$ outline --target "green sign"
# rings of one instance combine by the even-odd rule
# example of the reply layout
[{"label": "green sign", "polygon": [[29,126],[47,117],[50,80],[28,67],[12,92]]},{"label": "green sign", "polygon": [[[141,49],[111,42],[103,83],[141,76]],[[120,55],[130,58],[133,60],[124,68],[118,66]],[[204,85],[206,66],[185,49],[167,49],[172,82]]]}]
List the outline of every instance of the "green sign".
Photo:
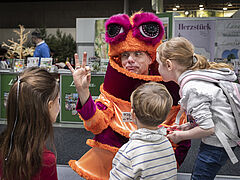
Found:
[{"label": "green sign", "polygon": [[14,74],[2,74],[0,75],[1,81],[1,114],[0,118],[6,119],[6,106],[9,92],[11,87],[16,80],[16,75]]},{"label": "green sign", "polygon": [[[62,75],[60,76],[61,92],[61,110],[60,114],[61,118],[60,122],[82,122],[82,121],[79,117],[77,111],[75,110],[77,101],[78,99],[78,94],[77,94],[73,79],[71,75]],[[104,80],[104,75],[92,75],[91,80],[90,88],[90,92],[94,100],[99,96],[100,92],[100,90],[99,89]]]},{"label": "green sign", "polygon": [[162,23],[163,21],[164,31],[164,35],[162,41],[164,42],[172,38],[173,34],[173,19],[174,17],[172,12],[168,12],[166,13],[161,13],[156,15],[161,19]]}]

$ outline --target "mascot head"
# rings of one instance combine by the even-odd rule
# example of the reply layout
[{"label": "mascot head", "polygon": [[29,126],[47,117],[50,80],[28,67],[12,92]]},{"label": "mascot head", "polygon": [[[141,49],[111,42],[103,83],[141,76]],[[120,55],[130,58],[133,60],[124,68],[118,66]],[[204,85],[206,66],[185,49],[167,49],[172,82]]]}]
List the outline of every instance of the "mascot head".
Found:
[{"label": "mascot head", "polygon": [[147,52],[150,56],[153,63],[156,58],[156,50],[160,43],[164,33],[164,28],[162,23],[158,17],[152,13],[142,12],[137,12],[133,16],[129,17],[125,14],[121,14],[115,15],[111,17],[106,21],[105,26],[106,31],[105,38],[106,42],[109,43],[109,53],[110,61],[113,60],[119,65],[121,66],[120,58],[120,54],[126,51],[143,51]]},{"label": "mascot head", "polygon": [[[106,21],[105,26],[106,31],[105,38],[106,41],[109,45],[109,62],[104,81],[103,89],[110,94],[123,100],[129,101],[130,96],[133,90],[143,83],[150,81],[160,82],[163,78],[159,75],[158,68],[158,64],[156,60],[156,51],[157,47],[161,44],[161,40],[163,36],[164,32],[163,24],[157,16],[152,13],[143,12],[139,12],[134,14],[130,17],[125,14],[121,14],[115,15],[111,17]],[[152,62],[148,68],[148,74],[138,74],[131,72],[126,69],[122,68],[121,57],[121,53],[125,52],[128,51],[142,51],[146,52],[149,56],[151,58]]]}]

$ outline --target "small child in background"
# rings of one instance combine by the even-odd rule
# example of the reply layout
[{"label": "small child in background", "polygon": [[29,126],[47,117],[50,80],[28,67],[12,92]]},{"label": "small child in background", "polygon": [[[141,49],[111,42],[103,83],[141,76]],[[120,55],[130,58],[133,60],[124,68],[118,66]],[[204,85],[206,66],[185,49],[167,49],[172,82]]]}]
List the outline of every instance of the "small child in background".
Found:
[{"label": "small child in background", "polygon": [[53,129],[52,125],[56,120],[59,110],[59,85],[56,79],[50,73],[43,69],[39,68],[28,68],[18,78],[18,79],[12,86],[9,93],[7,104],[7,126],[0,136],[0,179],[9,180],[57,180],[56,158],[54,153],[46,149],[46,143],[49,138],[51,140],[50,144],[55,150],[53,143]]},{"label": "small child in background", "polygon": [[110,180],[119,179],[123,180],[132,179],[177,179],[177,164],[172,146],[168,139],[165,137],[166,131],[164,127],[158,127],[166,118],[172,106],[172,98],[165,86],[161,84],[153,82],[146,83],[138,87],[131,95],[131,107],[132,105],[131,113],[133,121],[137,126],[137,130],[131,133],[129,141],[121,147],[115,156],[112,163],[113,168],[110,172]]},{"label": "small child in background", "polygon": [[[237,136],[237,127],[229,101],[221,88],[215,84],[211,82],[204,81],[200,79],[190,80],[184,84],[183,82],[185,78],[191,75],[207,75],[212,78],[220,80],[224,80],[232,82],[236,81],[237,78],[235,74],[231,69],[229,65],[222,63],[208,62],[206,58],[200,55],[194,53],[194,46],[186,38],[180,37],[175,37],[170,40],[165,42],[158,47],[157,52],[157,60],[159,64],[159,70],[164,81],[173,81],[179,84],[181,99],[179,102],[182,108],[187,114],[189,122],[179,126],[172,127],[172,129],[178,129],[169,133],[167,137],[171,139],[175,144],[183,140],[203,138],[202,140],[197,158],[193,170],[191,179],[206,180],[213,180],[219,170],[226,162],[228,158],[228,155],[217,136],[219,129],[216,124],[220,122],[226,126],[233,134]],[[228,145],[229,143],[229,149],[238,145],[224,134],[222,135]]]}]

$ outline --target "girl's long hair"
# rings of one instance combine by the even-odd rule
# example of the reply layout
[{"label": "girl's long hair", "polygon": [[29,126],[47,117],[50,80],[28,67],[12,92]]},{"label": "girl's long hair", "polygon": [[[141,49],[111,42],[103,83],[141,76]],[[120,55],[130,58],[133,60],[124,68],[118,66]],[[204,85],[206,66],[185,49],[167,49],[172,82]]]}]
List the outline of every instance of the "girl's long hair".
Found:
[{"label": "girl's long hair", "polygon": [[[2,179],[7,180],[29,180],[40,171],[41,167],[44,166],[42,159],[43,151],[47,141],[50,137],[50,143],[54,148],[53,141],[53,129],[48,108],[48,102],[57,98],[59,91],[59,86],[55,77],[45,70],[40,68],[30,68],[21,73],[19,80],[14,83],[10,90],[7,103],[7,127],[1,135],[0,138],[0,154],[2,169]],[[18,82],[19,84],[19,92],[18,89]],[[18,98],[16,97],[18,92]]]},{"label": "girl's long hair", "polygon": [[233,68],[229,65],[224,63],[208,62],[206,58],[204,56],[197,54],[194,53],[194,47],[192,43],[185,38],[183,37],[175,37],[171,39],[170,40],[163,43],[157,48],[157,52],[159,55],[161,62],[164,64],[167,59],[176,61],[178,64],[185,68],[184,71],[187,70],[211,69],[229,68],[231,69]]}]

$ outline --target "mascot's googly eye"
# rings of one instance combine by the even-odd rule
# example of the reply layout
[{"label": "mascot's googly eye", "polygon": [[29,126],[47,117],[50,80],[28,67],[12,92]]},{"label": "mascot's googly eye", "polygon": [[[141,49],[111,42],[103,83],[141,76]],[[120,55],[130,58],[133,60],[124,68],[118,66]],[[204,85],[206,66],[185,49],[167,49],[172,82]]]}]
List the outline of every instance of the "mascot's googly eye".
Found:
[{"label": "mascot's googly eye", "polygon": [[109,24],[107,28],[107,32],[109,36],[109,37],[113,38],[117,36],[119,34],[124,32],[123,27],[118,24]]},{"label": "mascot's googly eye", "polygon": [[151,38],[155,38],[159,35],[159,31],[160,27],[159,29],[159,24],[155,23],[144,23],[146,24],[141,24],[143,25],[139,26],[139,29],[141,33],[144,37]]},{"label": "mascot's googly eye", "polygon": [[120,42],[125,40],[127,35],[129,31],[132,27],[131,22],[130,24],[129,17],[125,14],[120,14],[113,16],[109,19],[106,21],[105,26],[106,33],[105,34],[105,41],[110,44],[116,44],[120,43]]},{"label": "mascot's googly eye", "polygon": [[141,14],[136,14],[133,19],[133,36],[140,40],[145,42],[146,44],[154,46],[158,43],[159,43],[162,38],[164,34],[164,29],[163,25],[161,21],[157,16],[152,13],[139,13]]}]

